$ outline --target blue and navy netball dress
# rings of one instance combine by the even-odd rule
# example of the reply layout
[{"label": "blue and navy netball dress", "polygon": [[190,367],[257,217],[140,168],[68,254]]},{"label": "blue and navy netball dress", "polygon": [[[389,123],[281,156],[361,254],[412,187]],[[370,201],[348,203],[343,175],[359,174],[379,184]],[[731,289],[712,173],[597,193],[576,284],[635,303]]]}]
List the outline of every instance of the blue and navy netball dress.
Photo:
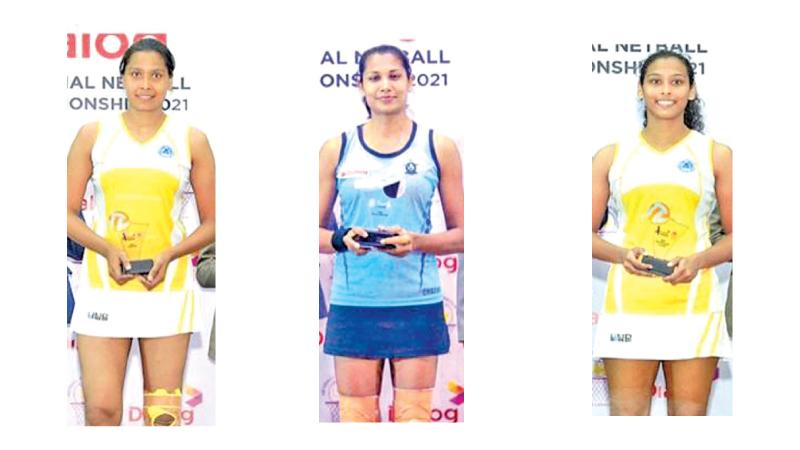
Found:
[{"label": "blue and navy netball dress", "polygon": [[[446,353],[449,348],[449,335],[444,319],[443,300],[435,255],[415,251],[400,259],[373,249],[363,257],[347,252],[336,254],[327,331],[328,335],[324,348],[325,353],[338,356],[366,358],[387,358],[429,356]],[[362,126],[342,135],[342,146],[336,172],[336,183],[340,204],[341,226],[374,229],[385,226],[399,226],[410,232],[424,234],[431,232],[431,205],[439,180],[439,167],[434,148],[433,130],[421,128],[414,122],[409,140],[403,148],[391,154],[378,153],[364,142]]]}]

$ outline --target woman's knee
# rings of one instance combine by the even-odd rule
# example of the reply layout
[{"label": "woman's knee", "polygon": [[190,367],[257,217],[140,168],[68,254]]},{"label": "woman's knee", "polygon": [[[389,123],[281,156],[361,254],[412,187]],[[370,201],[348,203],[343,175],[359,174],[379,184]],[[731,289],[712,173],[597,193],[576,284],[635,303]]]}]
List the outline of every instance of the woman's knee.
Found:
[{"label": "woman's knee", "polygon": [[610,399],[610,414],[613,416],[646,416],[650,414],[651,398],[648,391],[647,395],[639,395],[634,397],[628,396],[616,396],[612,395]]},{"label": "woman's knee", "polygon": [[360,397],[378,395],[380,392],[383,370],[383,360],[373,360],[337,357],[334,359],[337,388],[340,395]]},{"label": "woman's knee", "polygon": [[671,416],[705,416],[707,413],[707,403],[703,402],[680,400],[676,400],[668,399],[668,414]]},{"label": "woman's knee", "polygon": [[122,416],[122,405],[115,403],[93,404],[87,403],[85,407],[86,424],[92,426],[115,426],[120,425]]}]

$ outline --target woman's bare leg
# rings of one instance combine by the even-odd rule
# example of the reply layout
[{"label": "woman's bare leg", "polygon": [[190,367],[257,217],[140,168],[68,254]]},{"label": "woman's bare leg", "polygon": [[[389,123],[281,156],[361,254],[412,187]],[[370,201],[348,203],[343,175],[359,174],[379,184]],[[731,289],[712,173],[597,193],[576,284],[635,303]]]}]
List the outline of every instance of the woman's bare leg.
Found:
[{"label": "woman's bare leg", "polygon": [[714,373],[718,362],[718,358],[700,358],[684,360],[664,361],[664,369],[667,386],[668,414],[674,416],[699,416],[706,415],[708,400],[712,385]]},{"label": "woman's bare leg", "polygon": [[607,375],[612,416],[637,416],[649,415],[652,395],[652,387],[656,377],[660,361],[654,360],[633,360],[609,358],[604,358],[603,362]]},{"label": "woman's bare leg", "polygon": [[340,422],[380,422],[379,397],[381,387],[384,359],[367,359],[336,356],[334,361],[336,381],[340,399]]},{"label": "woman's bare leg", "polygon": [[413,358],[396,358],[391,361],[392,376],[394,388],[394,410],[396,422],[427,422],[431,421],[432,395],[436,380],[438,360],[438,356],[426,356]]},{"label": "woman's bare leg", "polygon": [[86,425],[95,426],[109,425],[116,426],[120,425],[122,418],[123,387],[131,339],[127,338],[113,338],[88,336],[78,334],[77,342],[81,371],[82,384],[85,400],[85,407]]}]

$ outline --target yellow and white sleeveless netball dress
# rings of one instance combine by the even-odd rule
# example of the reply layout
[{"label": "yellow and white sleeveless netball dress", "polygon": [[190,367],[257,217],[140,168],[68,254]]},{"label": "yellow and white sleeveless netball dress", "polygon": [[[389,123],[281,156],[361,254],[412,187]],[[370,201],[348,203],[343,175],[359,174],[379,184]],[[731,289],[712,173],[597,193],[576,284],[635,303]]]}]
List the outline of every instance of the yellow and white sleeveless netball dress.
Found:
[{"label": "yellow and white sleeveless netball dress", "polygon": [[[180,219],[182,210],[186,203],[184,196],[190,185],[191,158],[189,140],[190,127],[169,115],[154,136],[145,142],[139,142],[129,132],[120,114],[100,122],[97,139],[92,151],[93,172],[90,180],[95,192],[94,222],[89,225],[95,232],[126,252],[130,260],[151,259],[187,236]],[[108,274],[107,262],[103,256],[86,248],[71,330],[79,334],[110,337],[159,337],[200,330],[200,309],[190,257],[185,256],[170,262],[164,281],[149,292],[137,278],[119,286]]]},{"label": "yellow and white sleeveless netball dress", "polygon": [[[600,234],[607,241],[625,248],[642,247],[652,256],[668,260],[702,251],[710,247],[709,217],[716,204],[715,183],[712,155],[714,140],[692,130],[686,137],[666,151],[655,150],[640,136],[631,141],[618,143],[609,176],[608,220]],[[665,282],[659,277],[643,277],[628,273],[621,264],[612,264],[608,276],[603,312],[598,321],[594,356],[611,358],[673,360],[715,356],[728,358],[731,348],[724,316],[726,292],[714,268],[701,270],[692,282],[674,285]]]}]

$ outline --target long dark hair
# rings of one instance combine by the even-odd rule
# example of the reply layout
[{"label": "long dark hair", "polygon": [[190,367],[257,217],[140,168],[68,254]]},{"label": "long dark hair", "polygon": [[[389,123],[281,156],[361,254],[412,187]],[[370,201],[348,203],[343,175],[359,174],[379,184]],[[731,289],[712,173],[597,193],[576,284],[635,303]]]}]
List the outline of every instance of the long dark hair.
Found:
[{"label": "long dark hair", "polygon": [[[640,71],[639,83],[643,88],[646,73],[650,64],[659,59],[671,58],[675,58],[682,62],[686,69],[688,74],[689,82],[691,87],[695,85],[695,73],[691,63],[683,54],[668,50],[659,50],[646,58],[642,64]],[[704,129],[704,123],[701,110],[702,102],[698,96],[693,100],[689,100],[684,112],[684,122],[687,127],[702,133]],[[643,126],[647,127],[647,112],[645,107],[644,113]]]},{"label": "long dark hair", "polygon": [[[359,80],[363,87],[363,78],[367,59],[374,54],[392,54],[401,60],[406,76],[410,79],[412,75],[411,66],[410,62],[406,54],[396,46],[388,45],[380,45],[369,49],[362,54],[359,63]],[[362,97],[362,100],[368,112],[368,118],[371,118],[371,110],[368,105],[366,97]]]},{"label": "long dark hair", "polygon": [[175,60],[173,55],[169,49],[159,40],[152,38],[146,38],[136,42],[127,49],[123,56],[119,67],[120,75],[123,75],[130,58],[134,53],[142,51],[151,51],[159,53],[164,61],[170,78],[172,78],[175,66]]}]

